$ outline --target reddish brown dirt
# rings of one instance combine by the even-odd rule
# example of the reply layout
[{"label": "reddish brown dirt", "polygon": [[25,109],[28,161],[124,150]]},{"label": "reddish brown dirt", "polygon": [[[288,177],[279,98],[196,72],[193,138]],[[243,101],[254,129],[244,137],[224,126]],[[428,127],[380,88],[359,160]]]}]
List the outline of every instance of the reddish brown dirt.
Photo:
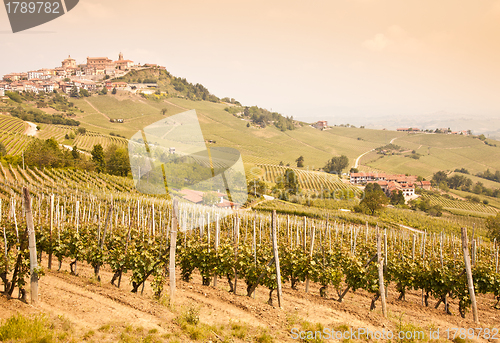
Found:
[{"label": "reddish brown dirt", "polygon": [[[101,271],[102,283],[93,280],[92,270],[82,262],[78,264],[79,277],[68,274],[69,267],[66,260],[61,271],[47,271],[40,281],[40,303],[36,306],[28,305],[16,300],[7,300],[4,296],[0,296],[0,320],[18,312],[29,314],[42,312],[67,318],[80,331],[96,330],[106,323],[125,323],[149,329],[156,329],[160,334],[180,331],[174,320],[182,307],[190,304],[200,308],[200,321],[207,324],[225,324],[240,322],[256,330],[260,328],[267,328],[277,342],[294,341],[290,336],[291,324],[300,328],[300,322],[304,320],[314,324],[321,323],[324,327],[333,329],[342,326],[355,329],[364,327],[373,330],[389,329],[397,334],[399,322],[413,324],[415,328],[428,334],[430,328],[435,329],[440,328],[441,338],[445,338],[444,329],[451,328],[500,327],[500,311],[492,308],[494,301],[493,296],[479,296],[479,313],[481,325],[474,324],[471,313],[467,313],[466,318],[462,319],[458,314],[458,303],[451,299],[451,309],[454,315],[446,315],[442,308],[434,309],[435,300],[431,298],[429,307],[422,307],[420,292],[409,292],[405,301],[398,301],[396,290],[389,288],[388,311],[388,318],[384,319],[381,313],[380,301],[374,311],[369,310],[371,296],[364,291],[350,292],[341,304],[332,298],[320,298],[318,285],[311,284],[310,293],[305,293],[304,285],[299,285],[298,290],[293,290],[286,284],[283,293],[283,309],[267,305],[269,291],[262,287],[258,287],[256,299],[246,297],[245,284],[241,279],[238,283],[237,295],[228,292],[229,287],[226,280],[219,280],[217,288],[201,285],[201,277],[196,274],[190,283],[178,281],[174,310],[152,299],[150,284],[146,284],[143,295],[130,293],[131,288],[127,274],[122,280],[122,287],[118,289],[110,284],[111,272],[105,268]],[[277,304],[276,292],[272,300]],[[165,294],[170,289],[166,283]],[[330,296],[334,296],[334,291],[330,289]]]}]

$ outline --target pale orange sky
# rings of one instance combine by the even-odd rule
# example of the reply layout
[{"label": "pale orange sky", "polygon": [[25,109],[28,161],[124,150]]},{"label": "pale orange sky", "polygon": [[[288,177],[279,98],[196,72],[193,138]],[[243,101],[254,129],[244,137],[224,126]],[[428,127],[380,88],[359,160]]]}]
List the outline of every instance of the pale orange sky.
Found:
[{"label": "pale orange sky", "polygon": [[192,83],[201,83],[218,96],[231,96],[247,105],[257,105],[308,121],[326,118],[333,124],[336,120],[361,124],[369,118],[380,116],[412,116],[442,111],[481,116],[500,116],[500,0],[465,1],[449,0],[402,0],[226,1],[179,1],[81,0],[78,6],[63,17],[28,31],[15,34],[11,33],[5,10],[0,10],[0,74],[56,66],[69,54],[82,64],[87,56],[107,56],[115,59],[121,50],[127,58],[143,63],[159,63],[175,75],[185,77]]}]

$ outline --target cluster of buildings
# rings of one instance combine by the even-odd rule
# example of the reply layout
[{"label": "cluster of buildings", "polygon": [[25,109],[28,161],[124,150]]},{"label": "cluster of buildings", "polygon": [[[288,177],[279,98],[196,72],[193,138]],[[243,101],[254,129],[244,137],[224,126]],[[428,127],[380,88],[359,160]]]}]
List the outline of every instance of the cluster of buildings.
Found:
[{"label": "cluster of buildings", "polygon": [[350,173],[350,182],[354,185],[365,185],[368,183],[378,183],[387,196],[389,196],[395,191],[397,192],[401,191],[406,198],[411,197],[415,195],[415,188],[421,188],[430,191],[431,185],[430,181],[417,181],[417,177],[413,175],[408,176],[403,174],[395,174],[397,175],[381,173]]},{"label": "cluster of buildings", "polygon": [[[46,68],[33,71],[5,74],[0,82],[0,96],[4,96],[5,91],[26,92],[51,92],[55,90],[59,90],[69,94],[72,88],[76,86],[79,92],[82,88],[90,92],[105,86],[109,91],[114,88],[132,90],[131,85],[124,82],[119,82],[103,81],[103,79],[115,78],[125,75],[128,71],[136,69],[143,69],[157,66],[149,64],[142,65],[136,64],[132,61],[124,58],[122,53],[120,53],[117,60],[114,61],[106,57],[87,57],[86,64],[77,64],[76,60],[69,56],[61,62],[61,66],[52,69]],[[140,84],[133,88],[142,91],[142,88],[151,88]],[[144,93],[151,93],[155,91],[146,92]]]},{"label": "cluster of buildings", "polygon": [[[471,130],[467,130],[453,131],[449,130],[449,128],[439,128],[432,132],[436,133],[451,134],[458,135],[462,135],[466,136],[471,135]],[[397,128],[397,131],[400,132],[416,133],[421,132],[426,132],[417,128]]]}]

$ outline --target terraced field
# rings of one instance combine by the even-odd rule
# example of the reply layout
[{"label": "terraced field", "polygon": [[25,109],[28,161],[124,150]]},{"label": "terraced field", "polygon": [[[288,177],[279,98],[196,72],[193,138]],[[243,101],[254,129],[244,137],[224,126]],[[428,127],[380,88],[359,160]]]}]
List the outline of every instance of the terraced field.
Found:
[{"label": "terraced field", "polygon": [[15,133],[21,133],[25,132],[28,127],[28,124],[21,120],[21,119],[7,115],[0,115],[0,131],[5,131]]},{"label": "terraced field", "polygon": [[63,141],[65,139],[65,135],[67,134],[74,133],[74,127],[67,126],[61,125],[41,124],[37,124],[41,127],[41,130],[37,131],[36,137],[42,139],[54,138],[59,141]]},{"label": "terraced field", "polygon": [[7,151],[7,154],[12,155],[19,155],[27,146],[31,142],[33,138],[20,133],[5,131],[0,131],[0,140],[4,145]]},{"label": "terraced field", "polygon": [[422,199],[429,199],[432,205],[436,204],[441,205],[444,209],[448,210],[453,213],[461,215],[483,215],[481,216],[490,215],[494,215],[499,211],[495,208],[481,203],[477,203],[456,199],[448,199],[444,197],[426,194],[422,195]]},{"label": "terraced field", "polygon": [[260,177],[263,181],[275,183],[279,181],[283,176],[287,169],[291,169],[296,173],[301,188],[314,191],[333,190],[341,190],[348,189],[357,190],[357,188],[349,184],[344,183],[338,176],[322,172],[302,170],[302,169],[273,165],[257,165],[251,169],[250,174],[246,177]]},{"label": "terraced field", "polygon": [[116,137],[103,134],[96,132],[91,132],[87,131],[87,133],[83,135],[77,135],[76,139],[75,139],[74,143],[78,148],[82,150],[91,151],[94,145],[101,144],[103,147],[105,149],[114,144],[122,147],[126,147],[129,141],[120,137]]},{"label": "terraced field", "polygon": [[19,189],[19,184],[29,184],[33,191],[45,191],[58,194],[62,196],[66,196],[68,191],[77,192],[84,192],[92,194],[101,195],[105,192],[110,195],[117,193],[129,196],[133,194],[139,195],[136,190],[133,182],[131,179],[93,172],[67,169],[45,169],[41,170],[35,167],[27,167],[24,169],[20,166],[5,165],[0,164],[0,198],[9,199],[13,190]]}]

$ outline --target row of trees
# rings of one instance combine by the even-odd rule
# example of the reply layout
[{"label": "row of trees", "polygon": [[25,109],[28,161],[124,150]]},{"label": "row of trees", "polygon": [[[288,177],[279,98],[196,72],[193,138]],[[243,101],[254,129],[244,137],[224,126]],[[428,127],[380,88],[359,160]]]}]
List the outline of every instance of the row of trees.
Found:
[{"label": "row of trees", "polygon": [[491,189],[486,187],[479,181],[474,184],[471,179],[464,175],[456,174],[450,177],[448,177],[446,172],[440,171],[434,174],[431,181],[433,185],[445,190],[448,189],[453,189],[465,191],[474,193],[479,195],[483,195],[500,198],[500,189]]},{"label": "row of trees", "polygon": [[245,107],[243,111],[243,116],[249,118],[254,124],[262,127],[266,127],[272,123],[276,127],[282,131],[290,130],[294,130],[295,128],[293,117],[285,117],[279,113],[275,112],[271,112],[265,109],[260,108],[256,106],[249,107]]},{"label": "row of trees", "polygon": [[29,144],[24,153],[25,164],[29,166],[35,166],[39,168],[61,168],[70,167],[88,170],[94,170],[98,172],[105,172],[114,175],[127,176],[130,171],[130,164],[127,150],[125,148],[112,145],[105,150],[100,143],[94,146],[90,156],[83,153],[75,146],[70,150],[60,147],[58,142],[53,137],[46,140],[35,139]]}]

